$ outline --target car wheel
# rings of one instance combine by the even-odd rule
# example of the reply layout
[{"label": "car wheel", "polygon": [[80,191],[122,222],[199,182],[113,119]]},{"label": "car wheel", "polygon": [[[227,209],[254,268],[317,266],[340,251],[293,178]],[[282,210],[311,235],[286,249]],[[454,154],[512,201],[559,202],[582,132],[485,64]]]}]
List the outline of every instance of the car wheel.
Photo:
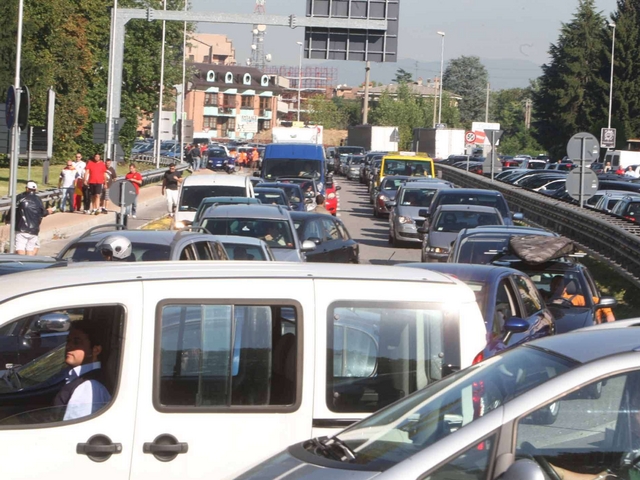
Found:
[{"label": "car wheel", "polygon": [[532,419],[535,424],[542,425],[549,425],[553,424],[556,420],[559,412],[560,406],[560,402],[555,402],[537,411],[532,415]]},{"label": "car wheel", "polygon": [[392,245],[397,248],[399,248],[402,246],[402,242],[394,235],[392,238]]},{"label": "car wheel", "polygon": [[373,211],[373,215],[375,218],[379,218],[379,215],[376,208],[374,206]]},{"label": "car wheel", "polygon": [[585,392],[588,398],[593,399],[598,399],[600,398],[602,394],[603,382],[598,382],[596,383],[588,386],[585,390]]}]

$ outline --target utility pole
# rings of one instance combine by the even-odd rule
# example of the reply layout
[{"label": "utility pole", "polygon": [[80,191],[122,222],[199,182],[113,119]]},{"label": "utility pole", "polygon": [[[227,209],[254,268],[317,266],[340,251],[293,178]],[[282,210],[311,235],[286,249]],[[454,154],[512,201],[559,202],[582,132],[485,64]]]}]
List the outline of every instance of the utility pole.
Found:
[{"label": "utility pole", "polygon": [[365,68],[365,77],[364,96],[363,115],[362,124],[364,125],[368,124],[369,97],[370,72],[370,62],[367,60]]},{"label": "utility pole", "polygon": [[611,62],[610,84],[609,99],[608,122],[608,128],[611,128],[612,105],[613,93],[614,68],[615,54],[615,42],[616,28],[616,24],[612,22],[608,25],[613,28],[612,37]]},{"label": "utility pole", "polygon": [[[180,94],[181,94],[180,124],[180,139],[179,143],[180,155],[180,163],[184,163],[184,133],[185,113],[186,67],[186,55],[187,33],[187,23],[185,20],[183,30],[183,47],[182,70],[182,86]],[[212,63],[212,47],[210,47],[209,54],[209,63]],[[185,1],[184,10],[186,13],[188,4],[186,0]]]},{"label": "utility pole", "polygon": [[[112,150],[114,142],[113,127],[113,90],[110,88],[107,98],[107,117],[106,121],[107,125],[107,143],[105,146],[104,157],[105,159],[112,158],[117,163],[116,152]],[[115,43],[117,14],[118,6],[118,0],[114,0],[114,4],[111,13],[111,27],[109,55],[109,65],[112,65],[113,58],[116,46]],[[109,77],[109,84],[112,84],[113,80],[113,69],[110,68],[108,73]]]},{"label": "utility pole", "polygon": [[530,129],[531,123],[531,118],[532,102],[530,99],[526,99],[525,102],[525,127],[527,130]]},{"label": "utility pole", "polygon": [[[156,120],[156,132],[157,138],[155,138],[156,168],[160,168],[160,159],[161,145],[160,136],[163,111],[164,76],[165,52],[166,24],[166,20],[162,20],[162,33],[161,56],[160,82],[159,91],[158,117]],[[163,10],[166,10],[167,0],[163,0]]]},{"label": "utility pole", "polygon": [[488,123],[489,119],[489,113],[490,93],[490,84],[488,81],[487,85],[486,102],[485,119],[485,123]]},{"label": "utility pole", "polygon": [[444,56],[445,36],[445,32],[439,31],[437,35],[441,35],[441,54],[440,77],[439,100],[438,123],[441,123],[442,105],[443,84],[443,80]]},{"label": "utility pole", "polygon": [[433,128],[437,127],[436,126],[437,114],[438,96],[439,88],[439,84],[438,77],[435,77],[434,82],[434,94],[433,99],[434,103],[433,114]]}]

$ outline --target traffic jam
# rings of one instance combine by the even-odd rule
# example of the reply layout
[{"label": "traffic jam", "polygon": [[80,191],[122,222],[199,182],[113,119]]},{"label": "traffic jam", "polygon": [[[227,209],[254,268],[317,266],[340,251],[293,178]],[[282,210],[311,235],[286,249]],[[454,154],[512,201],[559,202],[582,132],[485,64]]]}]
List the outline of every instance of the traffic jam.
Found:
[{"label": "traffic jam", "polygon": [[[98,479],[400,479],[640,479],[640,335],[636,334],[640,320],[616,318],[617,299],[602,292],[582,258],[586,255],[570,238],[532,225],[496,190],[464,188],[442,179],[438,163],[424,153],[368,151],[361,147],[274,142],[260,148],[260,161],[250,168],[234,168],[226,144],[209,144],[204,169],[186,176],[170,167],[161,188],[175,190],[175,208],[164,217],[166,229],[128,229],[123,223],[93,226],[69,241],[55,256],[0,262],[0,443],[5,458],[24,458],[24,452],[39,446],[35,462],[3,462],[1,478],[56,478],[64,470]],[[561,197],[570,162],[552,162],[547,158],[504,158],[498,179]],[[352,231],[373,222],[384,227],[381,241],[410,255],[412,261],[382,262],[363,257],[363,246]],[[452,156],[441,163],[480,175],[484,158]],[[637,203],[611,188],[593,202],[612,211],[618,202]],[[347,202],[347,190],[361,195],[358,220]]]}]

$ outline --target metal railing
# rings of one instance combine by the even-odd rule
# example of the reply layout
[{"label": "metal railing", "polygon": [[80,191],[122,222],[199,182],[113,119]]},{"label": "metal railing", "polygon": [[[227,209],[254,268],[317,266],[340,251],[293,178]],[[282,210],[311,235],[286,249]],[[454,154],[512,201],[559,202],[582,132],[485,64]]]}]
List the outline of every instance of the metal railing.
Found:
[{"label": "metal railing", "polygon": [[516,186],[498,181],[493,182],[483,176],[445,165],[437,165],[437,169],[442,173],[442,178],[452,182],[461,187],[490,189],[500,191],[506,199],[512,210],[522,212],[525,216],[525,220],[563,235],[573,240],[601,259],[609,263],[611,267],[636,285],[640,287],[640,226],[628,220],[590,208],[582,208],[569,202],[556,199]]},{"label": "metal railing", "polygon": [[[60,189],[52,189],[39,192],[36,195],[41,198],[46,208],[51,207],[59,207],[59,203],[61,198],[62,193]],[[143,180],[143,186],[155,183],[160,181],[167,170],[165,167],[160,169],[149,170],[141,172]],[[5,218],[10,209],[11,201],[9,197],[2,197],[0,200],[0,218],[4,224]],[[183,171],[189,168],[188,164],[185,163],[177,165],[176,170],[178,171]],[[117,180],[125,179],[123,177],[118,177]]]},{"label": "metal railing", "polygon": [[[156,162],[155,156],[151,154],[134,154],[130,156],[130,162],[138,162],[142,163],[155,164]],[[161,166],[167,166],[173,163],[179,162],[179,158],[175,158],[164,156],[160,156],[160,162],[159,162]]]}]

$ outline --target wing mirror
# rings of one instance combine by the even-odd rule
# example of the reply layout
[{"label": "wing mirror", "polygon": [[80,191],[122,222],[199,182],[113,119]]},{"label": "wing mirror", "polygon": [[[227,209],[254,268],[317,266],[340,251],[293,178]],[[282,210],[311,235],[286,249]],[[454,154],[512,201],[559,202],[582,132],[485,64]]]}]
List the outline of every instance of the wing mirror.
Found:
[{"label": "wing mirror", "polygon": [[598,304],[596,305],[596,309],[607,308],[611,308],[616,307],[618,303],[616,299],[612,297],[601,297]]},{"label": "wing mirror", "polygon": [[313,241],[309,240],[305,240],[302,244],[301,247],[301,251],[307,253],[305,252],[310,252],[315,250],[316,249],[316,245]]},{"label": "wing mirror", "polygon": [[524,220],[524,216],[523,213],[517,212],[519,213],[514,213],[512,214],[512,218],[515,220],[520,220],[518,221]]},{"label": "wing mirror", "polygon": [[32,330],[39,333],[68,332],[71,326],[71,321],[68,315],[63,313],[51,313],[39,316],[32,326]]},{"label": "wing mirror", "polygon": [[547,478],[539,464],[532,460],[528,459],[521,459],[514,462],[500,478],[503,480],[544,480]]},{"label": "wing mirror", "polygon": [[322,242],[322,240],[320,238],[316,237],[310,237],[305,241],[309,241],[316,245],[320,245]]},{"label": "wing mirror", "polygon": [[387,201],[389,202],[385,202],[386,207],[389,209],[397,206],[397,202],[395,201]]},{"label": "wing mirror", "polygon": [[422,217],[426,218],[429,217],[429,209],[425,209],[427,208],[423,209],[420,209],[418,213],[419,216]]},{"label": "wing mirror", "polygon": [[506,332],[503,342],[506,344],[514,333],[519,333],[526,332],[529,328],[529,322],[521,318],[517,317],[511,317],[505,321],[504,329]]}]

